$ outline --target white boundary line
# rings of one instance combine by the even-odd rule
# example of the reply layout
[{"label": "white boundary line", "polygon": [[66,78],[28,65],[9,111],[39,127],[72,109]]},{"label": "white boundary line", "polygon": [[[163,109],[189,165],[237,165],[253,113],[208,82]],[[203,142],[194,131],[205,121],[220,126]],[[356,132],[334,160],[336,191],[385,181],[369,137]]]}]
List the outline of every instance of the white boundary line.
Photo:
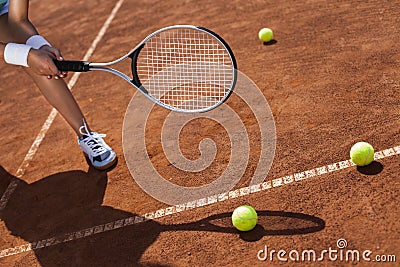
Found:
[{"label": "white boundary line", "polygon": [[[2,258],[54,245],[88,237],[97,234],[114,230],[130,225],[141,223],[150,220],[163,217],[196,208],[201,207],[248,195],[258,192],[267,190],[311,178],[320,176],[355,166],[350,159],[343,161],[331,164],[294,174],[275,179],[251,186],[242,188],[182,204],[160,209],[154,212],[147,213],[143,216],[134,216],[99,225],[54,237],[6,249],[0,251],[0,258]],[[374,153],[374,159],[377,160],[396,155],[400,155],[400,145]]]},{"label": "white boundary line", "polygon": [[[43,125],[39,133],[34,141],[31,146],[16,173],[16,178],[21,178],[25,173],[31,161],[35,155],[47,132],[51,126],[58,112],[55,108],[53,108]],[[87,62],[95,50],[98,44],[104,36],[107,30],[111,23],[121,6],[124,0],[119,0],[114,7],[111,13],[105,22],[82,60]],[[18,185],[19,181],[18,179],[12,179],[9,185],[0,200],[0,211],[4,209],[9,199],[14,191]],[[67,85],[71,91],[78,79],[81,73],[79,72],[75,72]]]}]

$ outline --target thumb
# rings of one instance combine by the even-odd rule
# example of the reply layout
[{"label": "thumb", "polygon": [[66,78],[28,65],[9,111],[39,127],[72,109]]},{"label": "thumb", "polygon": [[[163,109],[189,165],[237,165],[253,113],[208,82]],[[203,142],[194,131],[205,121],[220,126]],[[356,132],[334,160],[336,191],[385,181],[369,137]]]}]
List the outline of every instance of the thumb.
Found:
[{"label": "thumb", "polygon": [[60,61],[64,60],[62,56],[60,51],[57,49],[55,49],[52,51],[58,61]]}]

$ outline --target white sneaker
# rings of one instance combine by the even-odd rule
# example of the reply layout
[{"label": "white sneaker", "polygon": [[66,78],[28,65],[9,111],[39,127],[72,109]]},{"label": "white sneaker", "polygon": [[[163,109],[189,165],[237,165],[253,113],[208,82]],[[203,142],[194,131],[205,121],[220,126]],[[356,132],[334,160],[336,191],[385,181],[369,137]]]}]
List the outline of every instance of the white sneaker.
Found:
[{"label": "white sneaker", "polygon": [[95,168],[100,170],[104,170],[114,165],[117,159],[115,152],[105,143],[103,139],[106,135],[104,134],[99,134],[95,132],[89,132],[85,122],[84,121],[84,125],[80,127],[80,133],[82,134],[82,138],[78,138],[78,143],[83,151],[90,161]]}]

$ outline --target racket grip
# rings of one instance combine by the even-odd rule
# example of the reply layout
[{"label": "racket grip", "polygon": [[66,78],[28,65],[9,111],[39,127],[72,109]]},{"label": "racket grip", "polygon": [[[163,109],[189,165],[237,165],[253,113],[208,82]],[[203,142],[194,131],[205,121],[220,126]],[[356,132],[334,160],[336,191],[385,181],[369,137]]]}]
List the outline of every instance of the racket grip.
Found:
[{"label": "racket grip", "polygon": [[70,61],[66,60],[62,61],[54,60],[54,62],[57,68],[61,71],[83,72],[85,72],[89,71],[90,66],[88,65],[90,64],[89,62],[81,61]]}]

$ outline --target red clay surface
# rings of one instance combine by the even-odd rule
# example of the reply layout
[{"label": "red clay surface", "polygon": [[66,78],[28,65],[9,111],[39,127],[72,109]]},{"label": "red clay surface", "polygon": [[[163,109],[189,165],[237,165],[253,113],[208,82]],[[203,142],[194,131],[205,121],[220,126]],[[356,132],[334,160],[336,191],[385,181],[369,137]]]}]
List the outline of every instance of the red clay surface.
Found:
[{"label": "red clay surface", "polygon": [[[400,61],[400,6],[394,1],[151,1],[132,1],[126,0],[92,56],[91,61],[110,61],[124,54],[155,29],[175,24],[201,25],[218,33],[229,43],[235,54],[239,70],[249,76],[258,86],[271,106],[277,128],[277,147],[273,165],[266,177],[266,181],[348,159],[351,145],[362,140],[373,144],[377,152],[400,145],[399,119]],[[354,167],[238,198],[40,249],[0,258],[0,266],[242,266],[293,265],[276,260],[262,262],[257,259],[257,252],[265,247],[276,250],[337,249],[336,240],[346,238],[349,249],[371,250],[374,254],[396,255],[400,262],[399,183],[399,154],[373,163],[379,170],[370,176]],[[119,158],[119,165],[108,173],[89,170],[72,131],[62,118],[58,115],[6,206],[0,213],[0,250],[66,234],[167,207],[142,191],[131,176],[124,160],[122,145],[122,126],[125,110],[134,92],[126,82],[110,74],[93,72],[81,75],[73,91],[92,128],[107,135],[106,141],[114,148]],[[1,64],[0,108],[1,142],[0,196],[5,192],[51,109],[27,75],[17,68]],[[44,1],[31,1],[31,18],[43,36],[62,50],[65,59],[79,59],[83,57],[115,5],[109,1]],[[146,141],[154,166],[167,176],[173,176],[176,183],[193,187],[213,180],[208,174],[221,172],[230,156],[222,146],[228,138],[222,127],[200,119],[186,126],[181,142],[190,146],[183,151],[188,158],[198,158],[197,143],[204,137],[214,137],[219,146],[218,161],[203,176],[205,180],[196,180],[168,165],[160,143],[160,128],[148,128],[149,137]],[[252,158],[237,188],[247,186],[259,157],[258,129],[254,117],[247,117],[239,99],[234,96],[227,103],[237,109],[250,133]],[[260,213],[259,223],[255,231],[242,235],[230,226],[230,213],[234,208],[243,204],[250,204]],[[329,261],[326,257],[322,262],[310,264],[332,266],[394,266],[395,263]],[[258,29],[268,27],[274,29],[276,44],[264,46],[257,38]],[[167,111],[157,108],[149,121],[149,125],[160,125]]]}]

